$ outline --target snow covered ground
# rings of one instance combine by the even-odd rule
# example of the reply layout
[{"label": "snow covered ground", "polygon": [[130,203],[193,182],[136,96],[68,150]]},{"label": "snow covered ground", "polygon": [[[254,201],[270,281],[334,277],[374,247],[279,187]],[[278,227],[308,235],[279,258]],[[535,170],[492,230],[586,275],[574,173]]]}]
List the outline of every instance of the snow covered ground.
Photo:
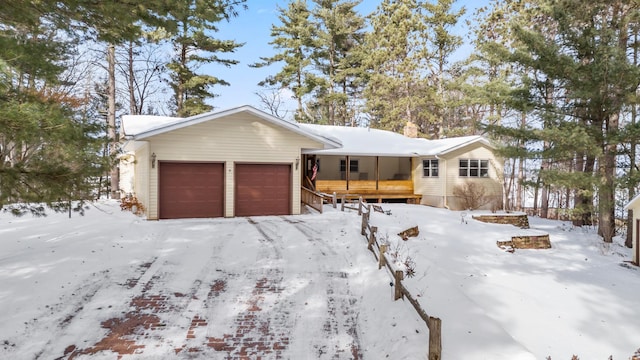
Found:
[{"label": "snow covered ground", "polygon": [[[325,213],[280,217],[147,221],[120,210],[116,202],[101,202],[90,206],[85,216],[53,214],[43,218],[0,216],[0,358],[5,359],[121,359],[221,359],[243,357],[269,359],[426,359],[428,331],[408,302],[393,302],[389,273],[379,269],[360,232],[360,219],[354,211],[340,212],[327,206]],[[481,223],[470,219],[463,224],[460,212],[400,204],[384,204],[391,214],[373,213],[370,221],[391,244],[392,251],[415,260],[415,276],[404,282],[430,315],[442,318],[443,359],[570,359],[574,353],[584,360],[627,359],[640,347],[640,269],[620,266],[630,259],[630,251],[618,244],[604,245],[590,229],[573,228],[569,223],[529,218],[533,231],[550,233],[552,250],[517,250],[511,254],[496,247],[496,242],[524,232],[512,226]],[[417,224],[420,235],[404,242],[395,234]]]}]

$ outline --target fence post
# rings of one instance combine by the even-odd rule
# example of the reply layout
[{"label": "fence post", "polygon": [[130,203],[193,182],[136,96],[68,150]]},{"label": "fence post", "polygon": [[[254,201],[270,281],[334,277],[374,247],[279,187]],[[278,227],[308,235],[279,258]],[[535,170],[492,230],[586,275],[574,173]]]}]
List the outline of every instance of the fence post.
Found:
[{"label": "fence post", "polygon": [[433,317],[429,317],[427,323],[429,330],[429,349],[428,360],[441,360],[442,345],[441,342],[441,319]]},{"label": "fence post", "polygon": [[362,198],[361,195],[358,199],[358,215],[361,215],[362,214],[362,210],[363,206]]},{"label": "fence post", "polygon": [[379,264],[379,269],[380,269],[386,265],[386,260],[385,256],[387,248],[387,244],[382,244],[383,245],[380,245],[379,253],[380,251]]},{"label": "fence post", "polygon": [[397,300],[403,298],[402,286],[401,281],[402,281],[404,277],[404,273],[400,270],[396,270],[394,275],[395,281],[395,291],[394,300]]},{"label": "fence post", "polygon": [[341,202],[341,211],[343,211],[344,213],[345,201],[345,195],[342,195]]},{"label": "fence post", "polygon": [[369,214],[367,213],[363,213],[362,216],[361,235],[365,235],[366,237],[366,229],[368,225],[369,221]]},{"label": "fence post", "polygon": [[370,228],[370,234],[368,244],[368,249],[372,251],[373,251],[373,243],[374,243],[376,239],[375,234],[377,231],[377,227],[373,226],[371,227]]},{"label": "fence post", "polygon": [[334,210],[336,207],[337,209],[337,196],[336,192],[333,192],[332,197],[332,202]]}]

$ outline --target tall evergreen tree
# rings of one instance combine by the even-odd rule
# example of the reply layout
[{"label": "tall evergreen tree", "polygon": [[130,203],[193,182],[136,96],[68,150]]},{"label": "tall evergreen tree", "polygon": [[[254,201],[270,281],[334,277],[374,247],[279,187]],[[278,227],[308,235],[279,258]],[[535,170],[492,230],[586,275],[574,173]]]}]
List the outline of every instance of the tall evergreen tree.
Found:
[{"label": "tall evergreen tree", "polygon": [[176,23],[176,30],[169,38],[174,48],[175,56],[167,66],[170,71],[170,85],[174,91],[175,113],[179,116],[190,116],[209,111],[214,107],[205,101],[214,98],[215,94],[211,92],[211,87],[215,85],[229,85],[226,81],[215,76],[195,72],[198,67],[205,64],[220,64],[226,66],[236,65],[239,61],[219,57],[219,53],[229,53],[233,52],[242,45],[232,40],[224,40],[213,38],[213,34],[218,31],[217,23],[227,20],[236,15],[236,6],[243,4],[246,0],[188,0],[174,3],[171,12],[171,17]]},{"label": "tall evergreen tree", "polygon": [[[57,81],[61,66],[36,66],[35,71],[26,70],[31,60],[21,63],[19,59],[13,59],[14,66],[10,66],[0,58],[0,134],[0,206],[17,214],[29,211],[37,215],[45,214],[41,202],[57,209],[67,208],[71,200],[94,199],[94,181],[104,171],[106,164],[99,155],[103,142],[103,126],[76,112],[83,106],[83,100],[66,93]],[[40,61],[61,65],[62,58],[51,57]]]},{"label": "tall evergreen tree", "polygon": [[[0,144],[0,206],[10,203],[41,202],[53,205],[59,200],[89,199],[95,196],[91,190],[95,177],[102,173],[104,164],[100,152],[104,139],[97,134],[104,132],[104,128],[81,114],[82,98],[65,89],[61,76],[76,48],[72,40],[95,40],[116,43],[135,37],[143,23],[171,25],[163,21],[167,6],[162,0],[138,1],[89,2],[68,0],[60,1],[46,0],[37,2],[22,0],[16,0],[0,6]],[[40,206],[27,207],[21,210],[43,211]]]},{"label": "tall evergreen tree", "polygon": [[354,9],[362,1],[328,0],[314,0],[316,5],[313,11],[314,18],[317,24],[317,38],[311,55],[317,72],[314,83],[315,87],[313,97],[309,104],[311,108],[315,108],[318,118],[316,122],[326,122],[333,125],[354,125],[362,87],[365,81],[365,74],[362,66],[363,54],[359,47],[363,44],[365,22],[363,17]]},{"label": "tall evergreen tree", "polygon": [[[510,126],[516,128],[526,125],[527,114],[531,109],[521,103],[514,103],[511,90],[518,85],[518,79],[513,73],[526,72],[504,61],[504,52],[495,49],[512,49],[514,45],[509,35],[512,18],[518,16],[518,22],[527,23],[522,9],[517,3],[495,0],[490,8],[483,7],[476,10],[473,20],[466,20],[473,33],[474,52],[463,62],[461,75],[455,82],[455,88],[459,89],[463,96],[460,102],[460,113],[467,122],[459,122],[462,127],[474,132],[481,130],[481,124]],[[522,209],[523,205],[526,160],[522,150],[529,144],[522,138],[514,138],[507,136],[499,137],[489,133],[497,142],[511,145],[513,152],[504,154],[503,203],[505,209]]]},{"label": "tall evergreen tree", "polygon": [[[615,158],[620,141],[619,117],[624,107],[638,101],[628,94],[635,94],[640,81],[640,69],[632,64],[628,56],[630,25],[637,22],[639,4],[620,1],[585,3],[573,0],[558,2],[542,0],[527,1],[527,10],[534,21],[532,26],[526,28],[520,24],[512,24],[512,32],[516,46],[503,54],[508,62],[527,70],[522,79],[523,91],[514,92],[518,101],[526,103],[533,110],[531,115],[539,119],[541,126],[531,122],[518,134],[524,138],[537,140],[543,146],[529,154],[548,166],[541,167],[540,178],[548,184],[560,184],[577,191],[576,207],[589,204],[593,191],[597,191],[599,232],[608,243],[614,235]],[[554,165],[560,162],[570,162],[577,171],[572,172]],[[502,133],[515,131],[502,129]]]},{"label": "tall evergreen tree", "polygon": [[436,93],[434,97],[432,105],[436,126],[433,132],[439,137],[445,136],[445,131],[450,131],[460,123],[457,114],[459,103],[459,92],[457,88],[456,81],[461,74],[454,72],[451,66],[451,58],[454,53],[462,44],[462,37],[451,32],[466,11],[464,7],[453,11],[454,0],[438,0],[434,3],[427,2],[423,5],[426,12],[426,21],[429,37],[431,59],[429,63],[431,86],[435,88]]},{"label": "tall evergreen tree", "polygon": [[429,58],[428,36],[425,17],[417,0],[384,0],[370,17],[371,31],[366,35],[365,48],[369,55],[366,65],[370,73],[370,78],[365,90],[366,108],[371,117],[371,125],[394,131],[400,131],[407,121],[417,124],[422,134],[435,121],[426,110],[433,100],[435,93],[425,80],[423,75]]},{"label": "tall evergreen tree", "polygon": [[316,33],[316,29],[310,19],[311,13],[305,0],[296,0],[290,2],[287,8],[278,8],[280,25],[272,25],[270,34],[272,38],[270,44],[279,52],[270,57],[262,57],[261,62],[251,65],[258,68],[281,62],[284,63],[281,70],[274,75],[268,77],[258,84],[262,86],[274,86],[291,90],[297,102],[295,117],[300,120],[304,116],[303,97],[311,91],[308,82],[311,72],[310,66],[311,62],[309,56]]}]

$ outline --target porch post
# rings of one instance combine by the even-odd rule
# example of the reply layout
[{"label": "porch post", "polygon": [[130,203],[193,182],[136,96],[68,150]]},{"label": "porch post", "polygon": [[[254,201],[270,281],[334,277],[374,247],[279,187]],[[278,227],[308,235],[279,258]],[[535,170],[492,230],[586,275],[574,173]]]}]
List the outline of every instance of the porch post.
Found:
[{"label": "porch post", "polygon": [[635,247],[635,259],[631,259],[635,261],[635,265],[640,266],[640,219],[636,219],[636,226]]},{"label": "porch post", "polygon": [[376,156],[376,162],[375,167],[376,167],[375,171],[376,175],[376,190],[379,190],[379,156]]},{"label": "porch post", "polygon": [[345,170],[346,188],[347,192],[349,189],[350,171],[350,158],[347,154],[345,159],[346,163]]}]

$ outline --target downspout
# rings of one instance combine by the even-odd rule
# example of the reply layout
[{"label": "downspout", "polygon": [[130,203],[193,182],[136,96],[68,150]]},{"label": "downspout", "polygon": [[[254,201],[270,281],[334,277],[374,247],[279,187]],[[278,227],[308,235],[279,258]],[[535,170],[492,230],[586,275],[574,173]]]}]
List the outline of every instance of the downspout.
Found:
[{"label": "downspout", "polygon": [[435,158],[439,160],[439,164],[441,160],[443,162],[442,170],[443,168],[444,172],[442,179],[443,197],[443,207],[448,210],[450,210],[447,200],[447,171],[446,160],[440,158],[436,155],[435,154]]}]

